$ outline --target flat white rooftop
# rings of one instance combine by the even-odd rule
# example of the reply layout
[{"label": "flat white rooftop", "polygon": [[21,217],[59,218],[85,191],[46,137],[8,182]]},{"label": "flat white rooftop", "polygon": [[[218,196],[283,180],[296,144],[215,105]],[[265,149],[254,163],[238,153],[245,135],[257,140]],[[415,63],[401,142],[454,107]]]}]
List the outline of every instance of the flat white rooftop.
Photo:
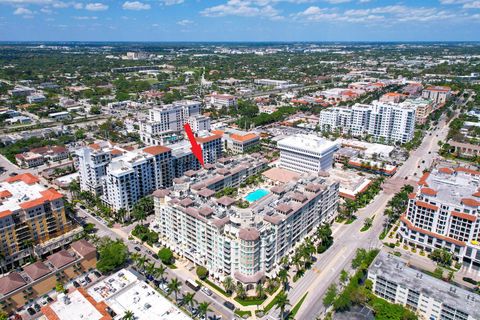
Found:
[{"label": "flat white rooftop", "polygon": [[44,196],[39,192],[47,190],[40,183],[30,184],[30,185],[21,180],[10,183],[5,181],[0,183],[0,193],[7,191],[10,193],[10,196],[4,198],[0,203],[0,212],[9,210],[13,212],[20,209],[20,204],[28,201],[38,199]]},{"label": "flat white rooftop", "polygon": [[88,292],[97,302],[104,301],[117,315],[114,319],[121,319],[127,310],[132,311],[136,320],[150,320],[154,319],[165,320],[190,320],[191,318],[180,310],[176,306],[145,282],[139,279],[129,270],[123,269],[109,277],[89,288]]},{"label": "flat white rooftop", "polygon": [[300,149],[322,154],[329,151],[338,149],[338,141],[331,141],[320,137],[316,135],[297,134],[295,135],[289,136],[277,142],[280,148],[285,147],[289,148]]},{"label": "flat white rooftop", "polygon": [[82,294],[82,293],[77,290],[67,295],[59,295],[58,300],[51,304],[50,308],[56,315],[61,320],[65,319],[72,320],[100,320],[103,316]]}]

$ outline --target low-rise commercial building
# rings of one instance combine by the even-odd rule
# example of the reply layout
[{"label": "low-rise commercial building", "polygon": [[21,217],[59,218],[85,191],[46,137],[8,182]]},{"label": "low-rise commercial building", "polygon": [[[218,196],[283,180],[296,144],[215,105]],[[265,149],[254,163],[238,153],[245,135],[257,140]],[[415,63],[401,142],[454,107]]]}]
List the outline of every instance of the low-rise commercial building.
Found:
[{"label": "low-rise commercial building", "polygon": [[235,96],[227,94],[222,94],[214,93],[207,96],[206,95],[205,101],[208,106],[213,107],[218,109],[225,108],[230,109],[228,108],[236,107],[237,103],[237,99]]},{"label": "low-rise commercial building", "polygon": [[31,149],[27,152],[15,155],[15,158],[18,165],[22,167],[29,168],[39,166],[49,161],[60,161],[68,158],[69,153],[65,147],[59,146],[45,146]]},{"label": "low-rise commercial building", "polygon": [[72,279],[95,267],[97,260],[97,252],[95,246],[83,239],[73,242],[68,250],[63,249],[46,257],[44,260],[35,262],[24,266],[19,270],[8,273],[0,278],[0,302],[4,311],[8,312],[12,312],[30,302],[43,296],[54,289],[57,283],[66,283]]},{"label": "low-rise commercial building", "polygon": [[479,296],[475,293],[436,278],[412,268],[402,259],[388,253],[381,251],[368,269],[368,279],[373,282],[372,290],[374,294],[392,303],[403,305],[417,313],[423,319],[462,320],[469,320],[480,319],[480,301]]}]

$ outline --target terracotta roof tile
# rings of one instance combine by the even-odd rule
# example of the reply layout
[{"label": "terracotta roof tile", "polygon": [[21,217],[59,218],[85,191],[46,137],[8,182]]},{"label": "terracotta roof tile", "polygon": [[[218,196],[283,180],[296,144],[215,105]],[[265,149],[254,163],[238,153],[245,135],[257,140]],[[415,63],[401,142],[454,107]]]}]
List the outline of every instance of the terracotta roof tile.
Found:
[{"label": "terracotta roof tile", "polygon": [[162,146],[151,146],[143,149],[143,151],[152,155],[157,155],[169,152],[172,149]]}]

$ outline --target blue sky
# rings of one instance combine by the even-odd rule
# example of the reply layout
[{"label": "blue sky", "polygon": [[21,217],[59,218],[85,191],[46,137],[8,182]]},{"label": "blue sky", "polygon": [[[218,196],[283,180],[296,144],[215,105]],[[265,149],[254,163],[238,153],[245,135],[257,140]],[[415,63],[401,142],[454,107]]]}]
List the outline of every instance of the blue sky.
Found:
[{"label": "blue sky", "polygon": [[61,40],[90,41],[446,41],[480,41],[480,0],[130,0],[126,1],[112,0],[0,0],[0,41],[26,41],[30,40],[51,41]]}]

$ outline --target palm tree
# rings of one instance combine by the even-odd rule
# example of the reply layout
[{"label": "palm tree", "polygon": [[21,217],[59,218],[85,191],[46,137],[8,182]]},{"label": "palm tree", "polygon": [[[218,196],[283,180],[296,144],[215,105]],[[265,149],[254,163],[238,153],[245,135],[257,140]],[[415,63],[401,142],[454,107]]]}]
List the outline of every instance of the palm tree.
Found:
[{"label": "palm tree", "polygon": [[162,263],[156,268],[154,277],[159,277],[163,282],[165,279],[166,267],[165,267]]},{"label": "palm tree", "polygon": [[137,253],[138,252],[134,252],[130,254],[130,258],[133,263],[136,264],[141,257],[141,254]]},{"label": "palm tree", "polygon": [[276,286],[277,285],[277,281],[276,280],[272,278],[269,278],[268,277],[266,286],[268,291],[272,291]]},{"label": "palm tree", "polygon": [[137,266],[140,270],[144,270],[145,268],[146,263],[148,262],[148,257],[147,259],[146,255],[142,255],[144,256],[140,256],[137,261]]},{"label": "palm tree", "polygon": [[257,296],[259,299],[263,299],[265,296],[265,291],[263,285],[260,283],[258,283],[255,288]]},{"label": "palm tree", "polygon": [[301,258],[300,254],[296,253],[298,254],[295,254],[292,258],[292,265],[293,263],[296,267],[298,273],[299,272],[301,268]]},{"label": "palm tree", "polygon": [[178,299],[178,294],[180,291],[181,283],[177,278],[173,278],[169,284],[168,283],[169,294],[171,294],[173,292],[175,295],[175,301],[179,300]]},{"label": "palm tree", "polygon": [[290,302],[287,295],[284,291],[282,291],[277,295],[275,305],[276,305],[276,309],[280,309],[280,313],[281,319],[284,319],[285,317],[285,309],[289,304],[290,306]]},{"label": "palm tree", "polygon": [[125,320],[135,320],[135,316],[133,312],[129,310],[126,310],[122,318],[120,319]]},{"label": "palm tree", "polygon": [[284,290],[286,290],[287,284],[288,286],[288,281],[289,275],[287,270],[285,269],[279,270],[278,277],[283,285]]},{"label": "palm tree", "polygon": [[244,286],[240,283],[239,283],[236,288],[236,294],[238,298],[243,299],[246,297],[246,292]]},{"label": "palm tree", "polygon": [[198,314],[199,318],[202,318],[204,315],[206,319],[207,317],[207,313],[212,310],[209,307],[211,303],[209,302],[203,302],[198,305]]},{"label": "palm tree", "polygon": [[155,262],[151,262],[147,263],[147,264],[145,268],[147,274],[153,276],[156,270]]},{"label": "palm tree", "polygon": [[233,281],[232,277],[228,276],[223,280],[223,285],[227,293],[232,293],[235,288],[235,285]]},{"label": "palm tree", "polygon": [[186,305],[190,307],[190,310],[194,308],[193,307],[196,302],[194,298],[194,293],[186,293],[182,298],[182,302]]}]

